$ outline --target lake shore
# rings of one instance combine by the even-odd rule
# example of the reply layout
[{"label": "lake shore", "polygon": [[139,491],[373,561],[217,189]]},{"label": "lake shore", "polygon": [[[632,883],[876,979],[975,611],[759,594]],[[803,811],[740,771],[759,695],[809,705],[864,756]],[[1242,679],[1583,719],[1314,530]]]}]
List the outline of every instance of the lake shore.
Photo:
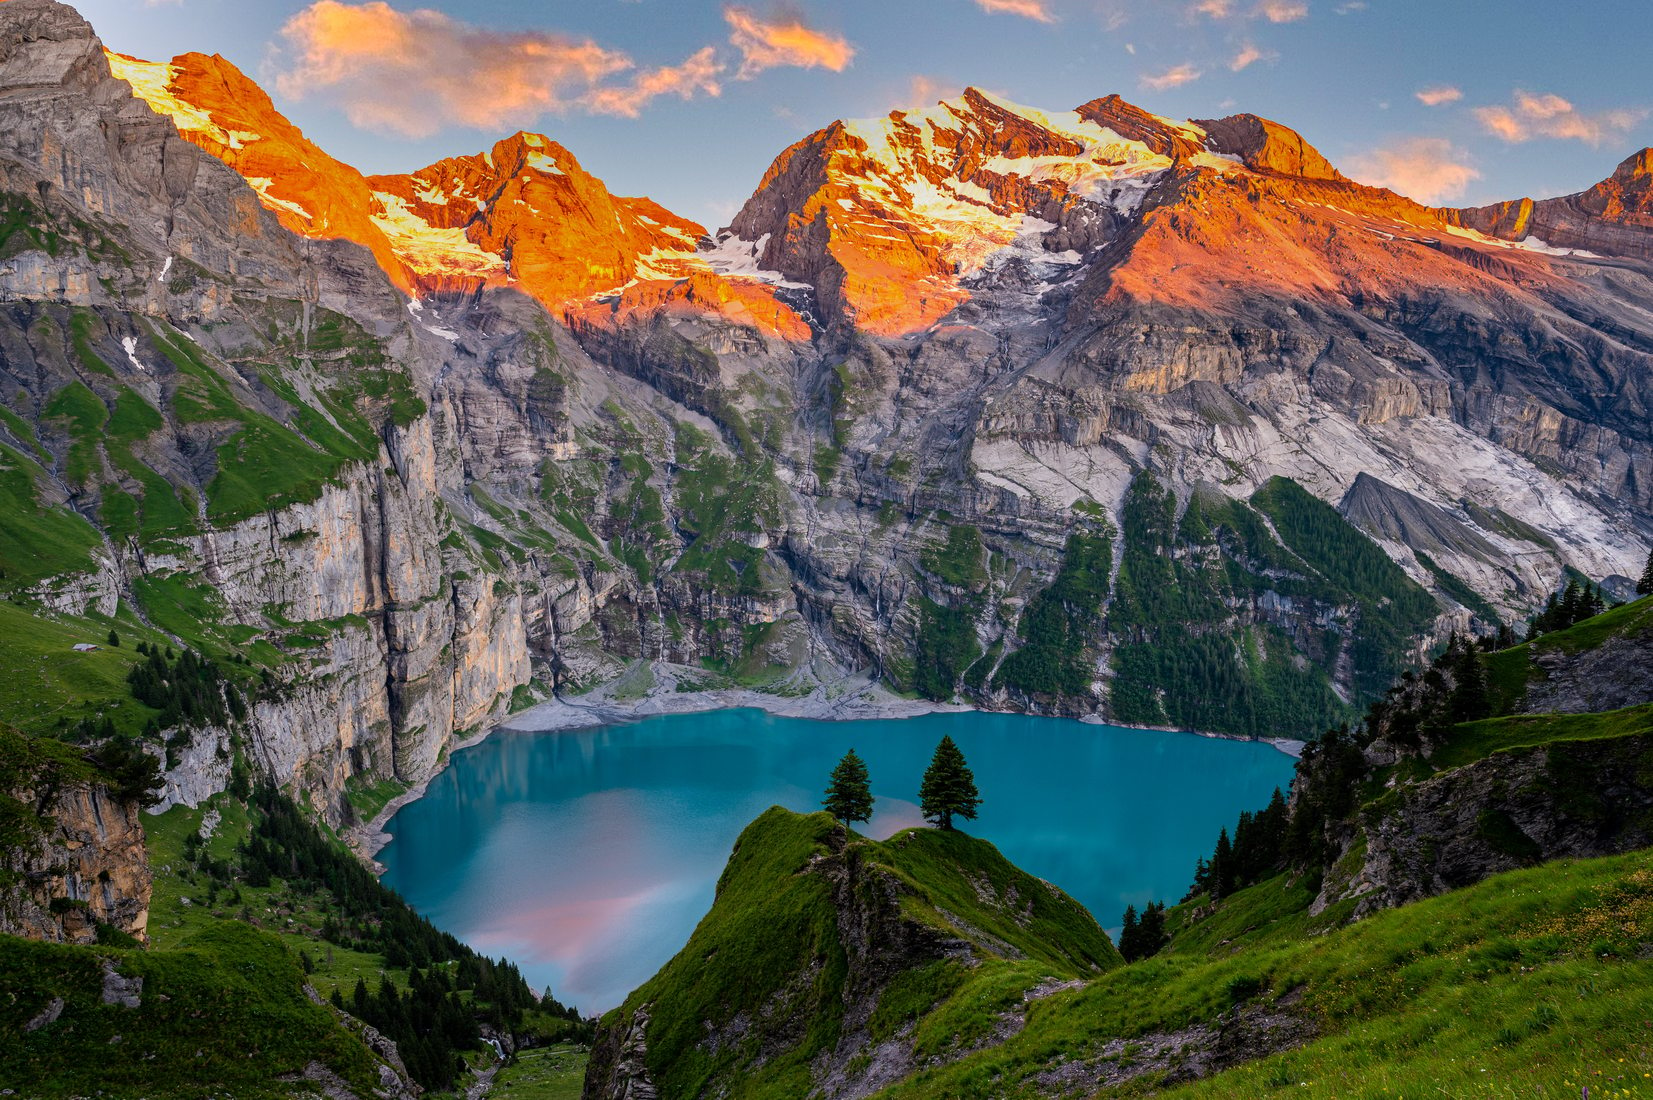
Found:
[{"label": "lake shore", "polygon": [[[715,676],[703,669],[655,661],[637,662],[622,675],[578,696],[556,697],[516,713],[452,746],[448,757],[487,738],[496,731],[559,732],[592,728],[662,716],[744,708],[758,709],[779,717],[842,721],[914,718],[929,714],[964,713],[978,708],[899,696],[868,673],[823,676],[806,669],[763,689],[717,685]],[[373,857],[392,839],[385,827],[398,810],[423,796],[434,775],[388,802],[371,821],[348,830],[345,840],[379,873],[383,869]],[[1092,715],[1077,719],[1082,723],[1161,732],[1180,732],[1208,738],[1244,741],[1255,739],[1226,734],[1120,723]],[[1292,757],[1299,757],[1305,741],[1285,738],[1257,739]]]}]

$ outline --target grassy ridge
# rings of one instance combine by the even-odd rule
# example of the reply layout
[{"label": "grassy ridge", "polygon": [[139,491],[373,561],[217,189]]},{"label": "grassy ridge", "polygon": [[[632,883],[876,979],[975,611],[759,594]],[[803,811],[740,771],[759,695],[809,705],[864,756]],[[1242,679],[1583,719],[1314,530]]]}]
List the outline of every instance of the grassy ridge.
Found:
[{"label": "grassy ridge", "polygon": [[[1190,940],[1184,931],[1165,953],[1105,975],[1083,989],[1034,1005],[1025,1030],[1005,1044],[886,1090],[881,1096],[981,1098],[1041,1095],[1035,1075],[1064,1060],[1084,1058],[1112,1039],[1128,1040],[1217,1020],[1231,1009],[1234,990],[1258,989],[1253,997],[1265,1005],[1290,994],[1291,1009],[1324,1036],[1309,1044],[1170,1091],[1168,1095],[1208,1097],[1268,1096],[1289,1086],[1293,1096],[1578,1097],[1583,1083],[1630,1086],[1632,1096],[1653,1094],[1642,1075],[1653,1071],[1648,1030],[1653,1024],[1653,963],[1639,957],[1639,944],[1653,937],[1653,857],[1646,852],[1597,860],[1559,863],[1494,877],[1475,887],[1373,916],[1325,935],[1305,936],[1303,926],[1276,927],[1240,944]],[[1256,918],[1290,903],[1288,884],[1273,879],[1228,903]],[[1147,1078],[1123,1090],[1135,1094],[1156,1078]]]},{"label": "grassy ridge", "polygon": [[[737,1097],[801,1097],[812,1089],[811,1064],[841,1038],[851,981],[868,981],[865,971],[854,975],[846,944],[867,936],[865,947],[900,976],[881,993],[869,1028],[884,1036],[915,1020],[922,1048],[937,1053],[978,1040],[1032,986],[1047,978],[1087,977],[1120,964],[1117,952],[1087,912],[1069,897],[1010,865],[989,843],[957,833],[912,829],[880,844],[846,832],[823,813],[803,816],[773,807],[744,831],[719,882],[716,902],[681,952],[604,1021],[616,1027],[643,1004],[651,1005],[649,1065],[663,1096],[691,1096],[716,1086]],[[938,956],[933,945],[945,939],[970,943],[980,963],[973,967]],[[846,904],[871,925],[839,927]],[[725,1043],[708,1043],[708,1027],[724,1032]]]}]

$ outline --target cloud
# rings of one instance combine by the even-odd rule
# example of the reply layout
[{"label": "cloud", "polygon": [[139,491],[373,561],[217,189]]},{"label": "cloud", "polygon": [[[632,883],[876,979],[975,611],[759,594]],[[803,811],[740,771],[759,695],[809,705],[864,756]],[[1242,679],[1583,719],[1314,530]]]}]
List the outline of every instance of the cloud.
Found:
[{"label": "cloud", "polygon": [[1264,50],[1249,42],[1245,42],[1234,57],[1229,61],[1228,66],[1231,71],[1238,72],[1259,61],[1272,61],[1277,60],[1279,55],[1275,51]]},{"label": "cloud", "polygon": [[1139,79],[1142,86],[1154,91],[1161,91],[1180,86],[1197,80],[1203,75],[1202,71],[1196,68],[1190,63],[1183,63],[1157,74],[1145,74]]},{"label": "cloud", "polygon": [[1012,14],[1045,23],[1053,23],[1057,21],[1055,16],[1049,11],[1046,0],[974,0],[984,12],[993,13]]},{"label": "cloud", "polygon": [[1213,19],[1226,19],[1233,13],[1233,0],[1197,0],[1189,12],[1193,15],[1203,15]]},{"label": "cloud", "polygon": [[1302,0],[1263,0],[1255,10],[1255,14],[1273,23],[1286,23],[1293,22],[1306,18],[1308,14],[1308,4]]},{"label": "cloud", "polygon": [[1335,14],[1340,15],[1346,15],[1363,11],[1367,9],[1368,5],[1366,0],[1347,0],[1347,2],[1341,4],[1334,9]]},{"label": "cloud", "polygon": [[631,118],[638,117],[643,107],[661,95],[673,95],[688,101],[700,92],[713,97],[721,95],[721,87],[717,79],[726,67],[716,60],[714,47],[708,46],[696,52],[679,65],[663,67],[642,72],[625,85],[598,87],[582,97],[581,104],[593,113],[616,115]]},{"label": "cloud", "polygon": [[1462,197],[1473,180],[1480,178],[1480,172],[1470,164],[1467,154],[1442,138],[1415,137],[1353,157],[1345,167],[1350,177],[1364,183],[1389,188],[1426,205],[1437,205],[1449,200]]},{"label": "cloud", "polygon": [[551,32],[499,32],[470,26],[433,9],[397,10],[381,0],[362,3],[316,0],[282,27],[286,48],[276,83],[281,94],[296,99],[322,94],[341,103],[350,121],[362,127],[421,139],[453,124],[491,130],[529,123],[545,113],[576,108],[622,114],[631,113],[658,94],[715,94],[717,67],[708,49],[677,66],[641,73],[628,85],[608,89],[605,79],[636,68],[630,56],[592,41]]},{"label": "cloud", "polygon": [[917,74],[911,77],[906,101],[925,108],[942,100],[953,98],[961,94],[964,86],[955,81],[923,74]]},{"label": "cloud", "polygon": [[1581,112],[1565,98],[1551,93],[1536,94],[1517,89],[1514,93],[1512,106],[1480,106],[1471,113],[1487,132],[1509,143],[1520,143],[1539,138],[1580,141],[1595,146],[1621,140],[1649,113],[1645,108],[1618,108],[1595,113]]},{"label": "cloud", "polygon": [[766,21],[744,7],[729,6],[722,9],[725,19],[731,29],[730,42],[741,52],[743,60],[736,79],[748,79],[767,69],[784,66],[809,68],[823,67],[839,73],[850,64],[857,51],[845,38],[810,28],[799,14],[785,13]]},{"label": "cloud", "polygon": [[1447,85],[1436,85],[1419,90],[1415,94],[1416,99],[1426,106],[1433,107],[1461,100],[1463,93],[1459,87]]}]

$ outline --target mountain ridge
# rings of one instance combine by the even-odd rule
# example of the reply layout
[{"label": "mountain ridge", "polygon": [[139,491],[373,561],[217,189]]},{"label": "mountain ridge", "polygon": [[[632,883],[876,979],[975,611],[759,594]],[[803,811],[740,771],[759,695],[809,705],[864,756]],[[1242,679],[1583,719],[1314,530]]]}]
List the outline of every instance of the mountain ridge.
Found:
[{"label": "mountain ridge", "polygon": [[[36,370],[8,374],[6,439],[28,471],[18,513],[70,525],[98,550],[28,582],[25,598],[56,614],[131,613],[204,630],[223,658],[245,637],[295,692],[255,711],[254,740],[274,771],[306,786],[333,821],[349,820],[348,784],[370,776],[417,784],[465,729],[497,719],[512,699],[611,680],[631,661],[713,662],[721,674],[796,691],[860,668],[895,687],[984,706],[1254,735],[1308,732],[1452,629],[1520,619],[1572,567],[1621,587],[1638,569],[1650,524],[1646,328],[1631,305],[1649,276],[1633,263],[1546,256],[1432,223],[1421,206],[1337,178],[1288,131],[1238,117],[1215,139],[1107,96],[1060,118],[973,93],[927,111],[833,129],[840,167],[788,195],[786,156],[748,207],[753,228],[797,220],[789,238],[695,237],[698,227],[610,193],[559,147],[520,136],[421,176],[350,180],[349,195],[391,194],[419,233],[457,234],[488,272],[408,295],[358,244],[293,235],[245,178],[177,135],[174,110],[241,164],[301,147],[275,125],[174,102],[163,120],[96,65],[104,53],[83,21],[42,0],[7,0],[8,57],[68,51],[81,84],[28,110],[39,139],[7,150],[21,229],[7,238],[7,339]],[[902,290],[912,271],[856,268],[880,249],[914,257],[948,312],[910,335],[881,336],[821,302]],[[583,285],[531,217],[542,192],[637,229]],[[40,150],[107,117],[130,117],[144,138],[64,175]],[[547,306],[494,264],[517,247],[544,258]],[[181,613],[162,598],[205,568],[224,602]],[[222,782],[198,746],[173,788],[194,793]],[[659,251],[686,266],[632,282],[625,265]],[[1219,707],[1165,693],[1195,669]],[[139,75],[150,93],[195,84],[165,66]],[[297,667],[306,639],[324,639],[322,680]],[[103,213],[82,209],[75,181],[99,177]],[[1187,594],[1180,608],[1154,597],[1165,580]],[[50,43],[26,25],[58,12]],[[835,223],[859,234],[835,254]]]}]

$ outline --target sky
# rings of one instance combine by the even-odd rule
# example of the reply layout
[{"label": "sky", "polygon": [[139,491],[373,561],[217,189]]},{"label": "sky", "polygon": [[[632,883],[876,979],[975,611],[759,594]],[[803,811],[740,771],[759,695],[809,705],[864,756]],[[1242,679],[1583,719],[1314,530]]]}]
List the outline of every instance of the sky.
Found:
[{"label": "sky", "polygon": [[368,173],[412,171],[449,155],[477,152],[520,128],[548,134],[621,195],[645,195],[714,229],[728,223],[782,149],[835,119],[871,117],[928,104],[973,85],[1027,105],[1060,111],[1110,93],[1172,118],[1212,118],[1245,110],[1290,125],[1351,176],[1436,204],[1474,205],[1523,196],[1540,198],[1580,191],[1608,175],[1625,156],[1653,142],[1653,3],[1644,0],[903,0],[105,0],[74,2],[112,49],[153,61],[190,51],[221,54],[266,87],[278,108],[330,153]]}]

